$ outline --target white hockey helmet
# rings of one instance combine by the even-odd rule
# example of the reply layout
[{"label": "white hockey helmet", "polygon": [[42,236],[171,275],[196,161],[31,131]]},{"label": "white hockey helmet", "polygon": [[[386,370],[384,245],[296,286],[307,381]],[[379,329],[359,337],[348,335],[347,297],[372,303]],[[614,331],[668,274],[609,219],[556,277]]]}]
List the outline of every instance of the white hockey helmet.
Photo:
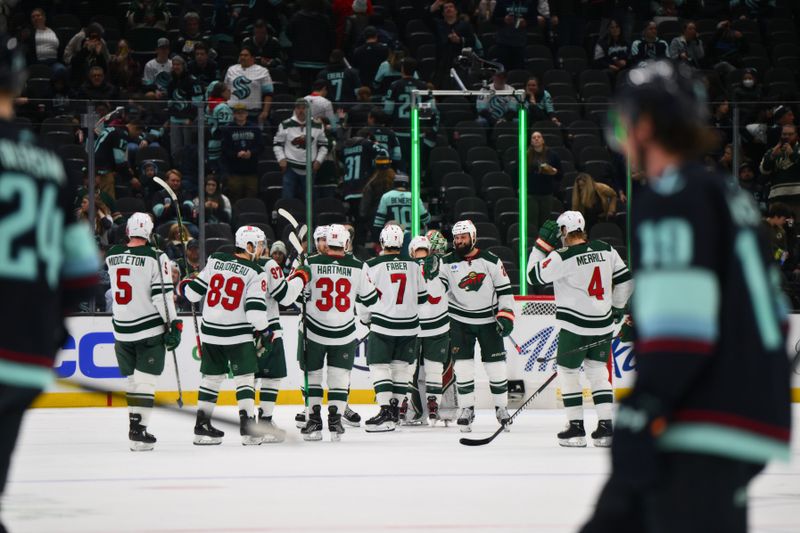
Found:
[{"label": "white hockey helmet", "polygon": [[557,218],[557,224],[560,228],[564,228],[563,235],[569,234],[574,231],[585,231],[585,221],[583,215],[578,211],[565,211]]},{"label": "white hockey helmet", "polygon": [[393,224],[388,224],[382,229],[379,237],[379,241],[382,248],[401,248],[404,238],[404,231],[400,226]]},{"label": "white hockey helmet", "polygon": [[252,226],[243,226],[238,228],[235,234],[235,247],[247,251],[247,244],[251,244],[257,248],[259,244],[266,247],[266,237],[264,233],[260,228]]},{"label": "white hockey helmet", "polygon": [[458,222],[453,226],[452,231],[453,237],[463,234],[469,234],[471,238],[472,245],[474,246],[477,238],[477,231],[475,226],[471,220],[463,220]]},{"label": "white hockey helmet", "polygon": [[328,229],[329,231],[329,226],[325,225],[320,225],[314,229],[313,236],[315,244],[319,239],[327,239]]},{"label": "white hockey helmet", "polygon": [[126,229],[127,236],[130,238],[136,237],[149,240],[154,226],[152,219],[147,213],[137,212],[131,215],[127,222]]},{"label": "white hockey helmet", "polygon": [[409,244],[408,249],[409,255],[413,258],[416,250],[420,249],[424,249],[430,252],[431,250],[431,244],[426,236],[417,236],[412,239]]},{"label": "white hockey helmet", "polygon": [[[325,237],[326,239],[327,246],[332,247],[337,247],[346,248],[350,238],[349,230],[340,224],[333,224],[326,226],[327,230]],[[315,238],[317,233],[315,230]]]}]

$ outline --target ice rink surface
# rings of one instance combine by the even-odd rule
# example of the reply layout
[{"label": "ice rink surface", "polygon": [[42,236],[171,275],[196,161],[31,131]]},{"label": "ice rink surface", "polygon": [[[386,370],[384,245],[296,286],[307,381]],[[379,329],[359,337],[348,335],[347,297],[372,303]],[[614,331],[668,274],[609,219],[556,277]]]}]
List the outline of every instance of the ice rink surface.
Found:
[{"label": "ice rink surface", "polygon": [[[228,433],[222,446],[200,447],[191,444],[194,419],[162,411],[154,412],[149,429],[160,439],[154,452],[133,453],[127,449],[127,415],[125,409],[39,409],[28,412],[3,505],[3,518],[10,532],[155,533],[222,532],[344,532],[531,531],[548,533],[576,531],[590,513],[610,466],[607,449],[564,449],[556,445],[555,433],[563,427],[563,414],[557,411],[534,410],[521,414],[512,430],[485,447],[470,448],[457,443],[462,434],[455,428],[402,428],[390,433],[367,434],[361,429],[348,429],[341,443],[321,442],[303,442],[293,424],[296,406],[278,406],[275,421],[289,432],[285,443],[243,448],[236,428],[219,426]],[[791,464],[772,465],[751,487],[751,531],[762,533],[795,533],[800,531],[800,441],[795,434]],[[479,411],[472,436],[486,436],[498,427],[492,412]],[[376,413],[376,406],[353,406],[365,419]],[[594,412],[587,412],[587,430],[595,427]],[[233,406],[217,410],[234,418]],[[800,420],[800,409],[795,409],[795,428]]]}]

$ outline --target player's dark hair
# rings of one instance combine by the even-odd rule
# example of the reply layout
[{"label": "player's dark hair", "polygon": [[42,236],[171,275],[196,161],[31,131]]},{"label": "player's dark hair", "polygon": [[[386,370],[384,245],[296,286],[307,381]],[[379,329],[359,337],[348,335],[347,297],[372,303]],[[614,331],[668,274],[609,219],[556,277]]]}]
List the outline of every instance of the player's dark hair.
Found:
[{"label": "player's dark hair", "polygon": [[319,91],[325,88],[327,88],[327,82],[324,80],[320,79],[313,81],[312,87],[313,91]]}]

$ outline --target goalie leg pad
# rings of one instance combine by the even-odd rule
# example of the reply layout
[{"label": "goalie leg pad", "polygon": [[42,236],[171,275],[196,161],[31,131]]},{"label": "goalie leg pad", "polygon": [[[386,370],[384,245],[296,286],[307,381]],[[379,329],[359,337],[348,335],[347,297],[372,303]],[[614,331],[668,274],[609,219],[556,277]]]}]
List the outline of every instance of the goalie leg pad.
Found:
[{"label": "goalie leg pad", "polygon": [[323,390],[322,386],[323,374],[323,369],[317,369],[319,370],[308,371],[308,412],[311,412],[314,405],[322,405]]},{"label": "goalie leg pad", "polygon": [[587,359],[584,363],[584,370],[591,387],[594,402],[599,420],[610,420],[612,417],[613,393],[606,364],[602,362]]},{"label": "goalie leg pad", "polygon": [[327,382],[329,390],[328,399],[328,403],[329,407],[337,407],[338,413],[344,413],[347,405],[348,392],[350,377],[350,371],[345,369],[332,366],[328,366],[327,373]]},{"label": "goalie leg pad", "polygon": [[393,384],[392,381],[392,372],[390,364],[375,364],[369,365],[370,371],[370,376],[375,390],[377,403],[382,406],[387,405],[392,397]]},{"label": "goalie leg pad", "polygon": [[255,392],[255,377],[253,373],[236,376],[234,376],[234,383],[236,387],[236,395],[239,412],[244,411],[249,419],[254,416]]},{"label": "goalie leg pad", "polygon": [[198,410],[202,410],[210,419],[216,405],[219,390],[226,377],[224,374],[216,375],[206,375],[204,374],[201,379],[198,396]]},{"label": "goalie leg pad", "polygon": [[484,363],[484,367],[489,380],[491,391],[495,406],[505,408],[508,404],[507,362],[505,360],[501,361],[488,362]]},{"label": "goalie leg pad", "polygon": [[583,420],[582,395],[582,388],[579,379],[580,368],[570,368],[558,365],[558,379],[567,418],[568,421]]},{"label": "goalie leg pad", "polygon": [[278,393],[281,380],[280,378],[261,378],[260,380],[259,399],[260,407],[263,413],[263,416],[268,417],[273,414]]},{"label": "goalie leg pad", "polygon": [[459,359],[454,362],[458,395],[458,403],[461,408],[473,407],[475,403],[474,385],[475,367],[474,359]]}]

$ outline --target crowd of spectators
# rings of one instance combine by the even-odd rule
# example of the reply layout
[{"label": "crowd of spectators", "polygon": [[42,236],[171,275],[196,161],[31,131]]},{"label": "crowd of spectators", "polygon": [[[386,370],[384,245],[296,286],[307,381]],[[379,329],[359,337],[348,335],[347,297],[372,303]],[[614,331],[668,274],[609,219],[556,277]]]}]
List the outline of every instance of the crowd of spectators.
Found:
[{"label": "crowd of spectators", "polygon": [[[516,286],[520,278],[515,259],[519,223],[532,230],[567,207],[584,212],[592,236],[608,239],[625,257],[626,177],[630,173],[634,189],[646,185],[639,172],[606,148],[602,133],[607,106],[620,73],[659,57],[686,63],[705,79],[712,104],[710,126],[719,132],[719,148],[705,159],[739,181],[773,222],[787,210],[781,263],[791,285],[800,256],[791,224],[800,214],[800,152],[795,114],[800,56],[795,2],[776,0],[328,0],[175,1],[147,0],[102,3],[73,0],[54,2],[7,1],[0,25],[26,45],[31,74],[17,106],[18,118],[58,148],[72,173],[82,173],[85,186],[75,195],[75,216],[89,218],[88,179],[96,180],[94,224],[98,242],[105,247],[124,239],[124,218],[136,209],[150,212],[181,277],[191,274],[211,251],[231,249],[231,230],[243,223],[259,224],[280,252],[286,226],[274,213],[279,206],[304,219],[307,150],[311,152],[315,224],[347,221],[356,225],[355,253],[363,258],[373,254],[375,220],[383,195],[397,190],[395,177],[410,173],[410,91],[419,90],[422,197],[430,225],[446,232],[458,217],[470,217],[479,225],[479,244],[501,255]],[[528,220],[520,221],[516,203],[518,167],[517,115],[520,104],[528,111],[527,154]],[[457,89],[459,84],[488,91],[478,98],[425,96],[427,89]],[[181,247],[175,209],[182,213],[192,252]],[[160,175],[178,195],[178,206],[151,181]],[[87,110],[94,111],[94,145],[88,146]],[[312,116],[311,146],[306,145],[306,111]],[[520,89],[520,97],[492,93],[507,88]],[[94,158],[95,176],[87,176],[89,155]],[[200,212],[209,226],[199,228]]]}]

